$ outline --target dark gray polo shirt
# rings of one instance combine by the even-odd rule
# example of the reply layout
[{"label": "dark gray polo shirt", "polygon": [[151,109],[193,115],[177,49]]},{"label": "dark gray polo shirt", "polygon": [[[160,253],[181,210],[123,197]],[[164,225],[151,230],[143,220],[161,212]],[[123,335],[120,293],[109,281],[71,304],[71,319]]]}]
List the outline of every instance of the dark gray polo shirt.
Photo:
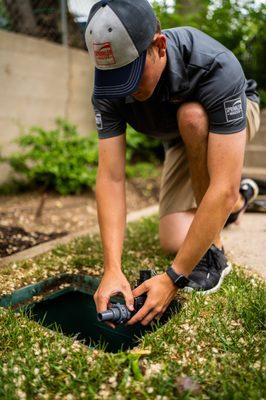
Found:
[{"label": "dark gray polo shirt", "polygon": [[179,135],[176,114],[178,108],[183,102],[196,101],[203,105],[209,117],[209,131],[220,134],[229,134],[243,130],[246,126],[246,98],[259,102],[255,81],[246,79],[240,64],[231,51],[209,36],[194,28],[188,27],[181,27],[162,31],[167,39],[167,65],[153,94],[148,100],[141,102],[134,100],[132,96],[116,99],[92,99],[94,107],[99,138],[109,138],[125,133],[127,123],[131,125],[134,129],[144,134],[164,140],[174,139]]}]

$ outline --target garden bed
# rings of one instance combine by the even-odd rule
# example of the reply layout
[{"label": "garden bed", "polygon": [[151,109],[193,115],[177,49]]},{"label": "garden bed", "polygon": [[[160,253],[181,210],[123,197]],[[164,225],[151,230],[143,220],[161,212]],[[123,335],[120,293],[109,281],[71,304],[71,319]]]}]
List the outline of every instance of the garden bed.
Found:
[{"label": "garden bed", "polygon": [[6,257],[10,255],[48,241],[64,236],[65,232],[47,234],[39,232],[35,232],[31,233],[24,230],[23,228],[11,226],[6,226],[0,225],[0,257]]},{"label": "garden bed", "polygon": [[[207,297],[194,294],[178,294],[182,297],[183,305],[182,310],[163,326],[144,336],[136,349],[115,354],[105,352],[100,349],[91,349],[76,340],[42,327],[35,322],[28,320],[24,314],[15,315],[11,310],[0,309],[1,334],[0,339],[0,398],[21,399],[64,399],[68,400],[83,399],[148,399],[165,400],[178,398],[189,399],[258,399],[263,398],[265,391],[263,358],[265,341],[263,331],[265,303],[265,285],[263,281],[246,274],[241,268],[235,266],[234,270],[226,279],[220,291]],[[99,237],[92,236],[78,239],[65,246],[61,246],[46,254],[35,259],[13,264],[2,269],[0,279],[0,295],[11,292],[18,288],[62,273],[87,274],[98,276],[102,273],[102,249]],[[123,253],[123,269],[133,287],[140,269],[153,268],[160,274],[173,258],[163,254],[160,250],[158,236],[158,218],[143,219],[140,223],[129,224]]]},{"label": "garden bed", "polygon": [[[62,196],[51,193],[47,193],[41,218],[35,218],[36,211],[41,200],[41,194],[35,192],[9,196],[0,196],[0,216],[1,220],[0,231],[0,257],[5,257],[36,245],[65,235],[65,234],[79,231],[87,229],[97,224],[96,202],[94,193],[90,192],[82,195]],[[157,178],[151,178],[147,179],[139,178],[133,178],[127,181],[127,206],[128,212],[144,208],[157,203],[159,198],[159,173]]]}]

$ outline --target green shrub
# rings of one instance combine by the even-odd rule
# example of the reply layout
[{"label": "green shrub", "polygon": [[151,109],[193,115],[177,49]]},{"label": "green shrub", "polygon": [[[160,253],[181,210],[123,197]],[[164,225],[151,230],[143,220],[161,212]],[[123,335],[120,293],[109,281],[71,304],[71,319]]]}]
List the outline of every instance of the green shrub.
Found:
[{"label": "green shrub", "polygon": [[91,188],[95,185],[97,164],[98,157],[97,150],[97,138],[95,134],[88,137],[83,137],[79,136],[75,126],[59,118],[56,122],[56,130],[47,131],[39,127],[33,127],[28,134],[20,136],[17,142],[22,150],[2,159],[2,161],[8,162],[16,173],[18,177],[26,181],[29,186],[36,187],[41,187],[46,190],[53,189],[62,194],[76,193],[80,191],[84,188]]},{"label": "green shrub", "polygon": [[[54,190],[64,195],[73,193],[77,193],[88,188],[94,188],[96,180],[97,167],[98,163],[98,139],[96,131],[87,137],[83,137],[79,135],[75,126],[65,120],[57,119],[55,129],[48,131],[38,127],[32,127],[28,133],[20,136],[17,140],[20,150],[7,157],[2,157],[0,161],[9,163],[16,174],[16,179],[11,183],[4,184],[0,189],[1,194],[13,193],[20,188],[40,188],[44,190]],[[152,174],[159,162],[161,145],[159,141],[149,138],[144,135],[139,133],[128,127],[127,134],[127,148],[126,152],[127,166],[126,173],[128,177],[136,176],[145,178]]]},{"label": "green shrub", "polygon": [[164,155],[162,143],[158,140],[147,136],[143,134],[136,132],[132,127],[128,126],[127,129],[127,147],[126,158],[128,162],[133,163],[139,162],[139,161],[155,163],[156,164],[163,159],[163,155]]},{"label": "green shrub", "polygon": [[149,162],[139,162],[135,164],[127,164],[126,167],[126,176],[129,178],[142,178],[146,179],[151,178],[157,178],[160,173],[158,167],[157,169],[157,165]]}]

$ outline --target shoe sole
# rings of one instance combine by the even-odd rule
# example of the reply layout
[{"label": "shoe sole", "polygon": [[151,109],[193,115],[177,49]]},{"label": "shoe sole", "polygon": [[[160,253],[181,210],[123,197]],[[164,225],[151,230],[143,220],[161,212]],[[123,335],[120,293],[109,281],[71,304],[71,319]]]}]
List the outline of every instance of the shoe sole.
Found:
[{"label": "shoe sole", "polygon": [[241,180],[241,186],[245,184],[250,185],[252,188],[254,192],[253,196],[248,200],[248,204],[249,204],[254,200],[256,199],[259,193],[259,188],[257,184],[254,180],[248,178],[244,178],[246,179]]},{"label": "shoe sole", "polygon": [[211,294],[217,292],[220,288],[222,284],[225,277],[231,272],[232,268],[232,264],[229,262],[227,262],[227,266],[223,271],[219,280],[219,281],[216,286],[208,290],[199,290],[189,287],[184,287],[183,291],[188,293],[193,292],[199,293],[201,295],[206,295]]}]

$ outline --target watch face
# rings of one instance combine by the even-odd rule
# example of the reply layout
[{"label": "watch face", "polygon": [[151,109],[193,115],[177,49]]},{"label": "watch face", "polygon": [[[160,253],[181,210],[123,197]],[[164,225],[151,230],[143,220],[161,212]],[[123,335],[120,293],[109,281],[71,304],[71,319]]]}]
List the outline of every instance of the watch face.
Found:
[{"label": "watch face", "polygon": [[183,275],[180,275],[176,273],[172,267],[169,267],[166,272],[168,272],[167,273],[177,287],[182,288],[186,286],[188,283],[189,281],[190,280]]},{"label": "watch face", "polygon": [[175,282],[178,287],[183,288],[186,286],[189,281],[185,276],[181,275],[177,278],[176,282]]}]

